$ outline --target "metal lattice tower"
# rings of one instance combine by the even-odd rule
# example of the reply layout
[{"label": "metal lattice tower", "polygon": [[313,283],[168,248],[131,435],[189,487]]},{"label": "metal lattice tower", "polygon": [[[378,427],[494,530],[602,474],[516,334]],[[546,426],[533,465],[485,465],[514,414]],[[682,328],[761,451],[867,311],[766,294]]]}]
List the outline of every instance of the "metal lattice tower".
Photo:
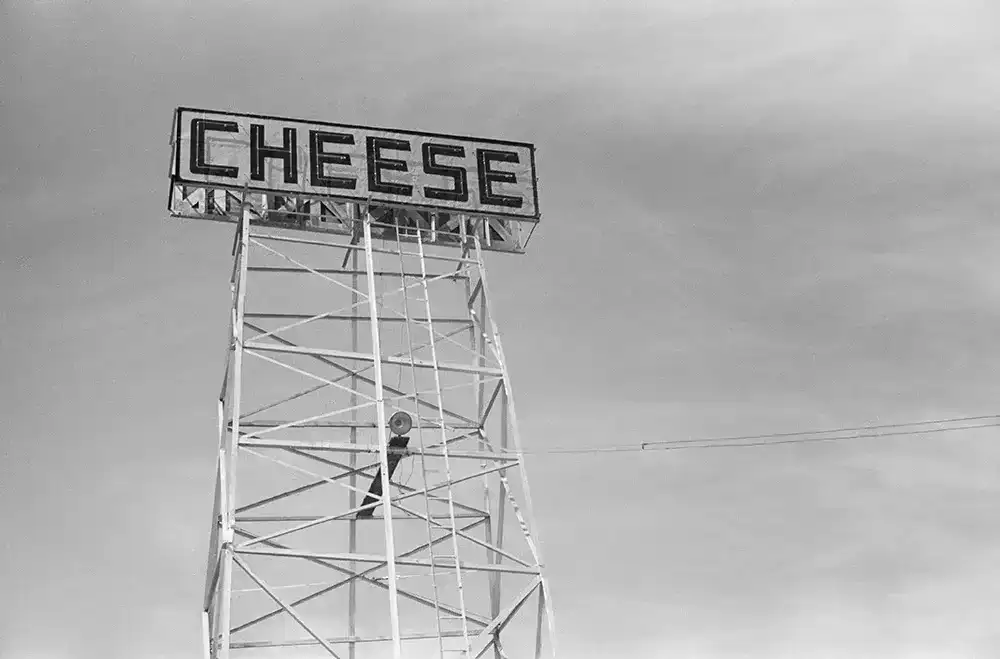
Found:
[{"label": "metal lattice tower", "polygon": [[[483,259],[484,250],[521,251],[526,240],[514,221],[349,202],[320,201],[173,184],[171,206],[173,215],[235,222],[229,343],[218,405],[219,437],[218,472],[204,601],[207,658],[331,656],[349,658],[554,657],[551,605],[534,527],[509,374],[491,302]],[[402,410],[413,422],[404,442],[389,431],[388,417]]]}]

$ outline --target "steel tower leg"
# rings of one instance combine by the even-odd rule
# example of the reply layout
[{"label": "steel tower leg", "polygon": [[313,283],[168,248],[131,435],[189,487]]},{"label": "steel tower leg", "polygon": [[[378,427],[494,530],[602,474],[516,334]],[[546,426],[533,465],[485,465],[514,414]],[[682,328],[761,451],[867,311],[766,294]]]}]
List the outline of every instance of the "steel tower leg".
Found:
[{"label": "steel tower leg", "polygon": [[221,659],[230,659],[231,600],[234,558],[233,549],[233,530],[235,523],[236,479],[235,466],[240,417],[244,336],[244,320],[249,249],[249,213],[246,207],[247,195],[244,191],[235,245],[236,255],[231,283],[233,294],[233,306],[231,312],[231,333],[226,372],[219,402],[220,426],[224,425],[227,412],[231,421],[231,431],[227,433],[222,427],[218,477],[219,507],[217,511],[220,527],[219,567],[218,590],[214,598],[216,609],[217,631],[213,639],[217,643],[215,656]]},{"label": "steel tower leg", "polygon": [[374,366],[375,394],[380,470],[382,485],[382,506],[384,525],[384,544],[387,563],[389,594],[389,611],[392,639],[393,659],[401,659],[402,654],[400,637],[398,603],[396,566],[392,519],[391,490],[389,478],[387,425],[382,377],[382,368],[378,311],[376,301],[376,295],[371,228],[371,217],[367,212],[363,223],[369,308],[372,339],[372,351]]}]

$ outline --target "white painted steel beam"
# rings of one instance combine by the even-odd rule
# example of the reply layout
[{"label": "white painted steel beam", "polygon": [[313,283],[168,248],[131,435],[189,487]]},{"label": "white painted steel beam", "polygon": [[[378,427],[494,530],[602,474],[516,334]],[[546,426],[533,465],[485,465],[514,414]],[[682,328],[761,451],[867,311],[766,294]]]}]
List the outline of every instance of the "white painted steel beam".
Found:
[{"label": "white painted steel beam", "polygon": [[[284,448],[291,448],[351,453],[377,453],[381,450],[379,446],[373,445],[360,445],[338,442],[249,438],[245,436],[239,439],[239,447]],[[507,462],[517,462],[519,458],[514,456],[482,451],[449,451],[447,455],[454,458],[477,459]],[[402,453],[406,456],[446,457],[443,451],[412,449],[405,449]]]},{"label": "white painted steel beam", "polygon": [[[383,555],[342,552],[338,553],[321,553],[273,549],[250,549],[236,548],[236,555],[255,555],[282,558],[313,559],[332,561],[398,565],[416,567],[430,567],[432,562],[428,559],[419,559],[395,557],[390,561],[388,556]],[[541,569],[537,567],[522,567],[502,565],[475,564],[457,560],[458,565],[464,570],[482,572],[502,572],[514,574],[538,575]],[[456,561],[451,561],[453,567]]]},{"label": "white painted steel beam", "polygon": [[[397,357],[376,355],[376,354],[318,348],[293,347],[256,342],[246,344],[246,349],[284,353],[327,357],[335,359],[344,359],[362,361],[380,361],[385,363],[403,366],[410,365],[408,360]],[[443,371],[466,373],[475,373],[494,376],[503,376],[502,369],[485,367],[479,368],[460,364],[438,363],[437,369]],[[414,360],[414,365],[421,368],[434,368],[435,364],[431,361],[421,360]]]}]

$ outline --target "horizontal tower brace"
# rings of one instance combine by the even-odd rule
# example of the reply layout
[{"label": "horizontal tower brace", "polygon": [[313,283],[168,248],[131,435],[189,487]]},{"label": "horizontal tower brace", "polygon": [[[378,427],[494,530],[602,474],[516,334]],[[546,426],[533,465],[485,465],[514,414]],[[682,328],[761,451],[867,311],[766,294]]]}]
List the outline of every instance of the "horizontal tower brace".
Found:
[{"label": "horizontal tower brace", "polygon": [[[314,273],[357,276],[367,276],[367,272],[363,270],[356,270],[340,268],[318,268],[308,269],[296,267],[272,266],[248,266],[248,272],[295,273],[310,274]],[[426,278],[420,273],[392,271],[374,271],[373,276],[394,277],[401,277],[419,279]],[[468,275],[456,273],[448,275],[449,279],[463,280],[468,279]],[[428,274],[427,279],[438,278],[437,274]]]},{"label": "horizontal tower brace", "polygon": [[[254,238],[277,241],[337,248],[348,250],[364,250],[366,246],[353,244],[295,238],[269,234],[256,233],[251,230],[250,236]],[[431,255],[402,251],[378,248],[373,247],[371,251],[375,253],[408,256],[419,258],[438,260],[457,263],[478,264],[477,260],[460,257],[453,257],[435,254]]]},{"label": "horizontal tower brace", "polygon": [[[257,350],[267,352],[273,352],[319,356],[340,359],[374,362],[376,357],[372,354],[351,351],[317,348],[308,348],[259,343],[254,342],[245,345],[246,350]],[[437,363],[437,370],[444,371],[480,374],[502,377],[503,371],[498,368],[476,367],[460,364]],[[434,362],[416,359],[407,359],[391,356],[380,356],[381,361],[385,363],[403,366],[414,366],[420,368],[435,368]]]},{"label": "horizontal tower brace", "polygon": [[[284,449],[291,448],[311,450],[320,450],[353,453],[379,453],[379,446],[373,444],[365,445],[338,442],[248,438],[244,436],[239,439],[239,447],[279,448]],[[489,460],[515,462],[519,459],[515,456],[481,451],[450,451],[446,454],[451,458],[462,458],[478,460]],[[444,457],[444,452],[438,452],[416,449],[407,449],[403,452],[403,456],[410,456],[417,455],[429,457]]]},{"label": "horizontal tower brace", "polygon": [[[273,516],[237,516],[235,520],[239,523],[288,522],[295,522],[312,521],[322,518],[316,515],[289,515],[285,516],[277,515]],[[486,514],[466,513],[455,513],[454,519],[480,519],[486,517]],[[373,520],[382,520],[382,516],[365,517],[331,521],[346,521],[369,522]],[[399,517],[394,516],[393,521],[401,520],[426,521],[421,517],[404,516]],[[432,517],[436,520],[450,520],[450,516],[443,515]],[[441,501],[443,504],[447,501]]]},{"label": "horizontal tower brace", "polygon": [[[274,641],[256,641],[234,642],[229,647],[236,649],[265,648],[272,647],[292,647],[318,645],[317,641],[313,639],[302,639],[298,640]],[[328,643],[332,645],[350,643],[365,643],[388,642],[392,640],[392,636],[381,636],[361,637],[357,636],[349,637],[345,636],[323,639]],[[439,637],[437,633],[415,633],[401,635],[401,640],[416,640],[435,639]],[[440,636],[447,638],[456,638],[464,636],[461,631],[441,631]]]},{"label": "horizontal tower brace", "polygon": [[[326,314],[319,316],[307,314],[287,313],[246,312],[244,318],[263,319],[292,320],[306,320],[304,319],[347,321],[370,322],[370,316],[338,314]],[[460,318],[434,318],[433,323],[454,324],[460,324],[470,326],[475,325],[471,320]],[[376,319],[380,322],[407,322],[405,318],[392,316],[380,316]],[[425,323],[429,322],[427,318],[410,318],[411,322]]]},{"label": "horizontal tower brace", "polygon": [[[365,563],[387,563],[387,557],[383,555],[352,553],[348,552],[336,553],[317,553],[289,550],[267,549],[245,549],[235,548],[236,553],[243,555],[255,555],[282,558],[292,558]],[[476,564],[458,561],[458,565],[464,570],[486,572],[497,572],[521,574],[540,575],[540,568],[524,568],[510,565],[496,564]],[[417,567],[448,566],[454,565],[454,559],[448,559],[439,555],[433,562],[429,559],[406,558],[396,557],[394,561],[397,565]]]},{"label": "horizontal tower brace", "polygon": [[[359,421],[312,421],[297,423],[289,426],[290,420],[240,420],[240,428],[269,428],[287,425],[286,429],[307,428],[377,428],[377,422]],[[479,431],[481,425],[448,423],[444,426],[449,429]],[[436,429],[441,425],[421,419],[423,429]],[[231,421],[226,427],[231,431]]]}]

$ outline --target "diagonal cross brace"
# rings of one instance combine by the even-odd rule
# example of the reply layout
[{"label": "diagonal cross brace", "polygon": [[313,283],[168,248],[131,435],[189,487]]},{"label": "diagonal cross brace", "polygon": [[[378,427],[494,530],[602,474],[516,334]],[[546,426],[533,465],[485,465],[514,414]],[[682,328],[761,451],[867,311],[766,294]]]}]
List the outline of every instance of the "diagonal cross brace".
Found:
[{"label": "diagonal cross brace", "polygon": [[[359,572],[350,569],[322,559],[305,559],[314,563],[350,576],[348,578],[305,596],[291,603],[292,607],[302,604],[357,580],[388,590],[388,585],[367,576],[385,567],[385,563],[380,563]],[[434,602],[420,595],[397,587],[397,593],[401,596],[431,608],[435,607]],[[281,613],[283,609],[279,608],[232,629],[233,634]],[[447,535],[429,542],[422,544],[400,555],[399,558],[408,557],[430,548],[446,540]],[[489,620],[466,612],[468,619],[483,626],[489,625]],[[439,603],[437,607],[451,615],[460,615],[460,610]],[[245,538],[252,539],[258,537],[237,527],[233,532]],[[283,544],[266,540],[265,545],[278,549],[289,549]],[[478,520],[463,527],[462,531],[468,531],[483,523],[486,520]]]},{"label": "diagonal cross brace", "polygon": [[[308,355],[312,358],[320,361],[347,374],[353,375],[360,381],[370,386],[374,386],[375,381],[342,364],[336,362],[320,355]],[[395,396],[402,396],[413,400],[418,404],[436,411],[437,405],[422,398],[404,392],[387,385],[383,384],[383,389]],[[468,424],[475,425],[476,421],[455,412],[445,409],[444,414]],[[273,336],[274,340],[286,346],[297,347],[295,343],[281,337]],[[267,331],[262,328],[244,320],[244,324],[254,330],[260,332]]]}]

